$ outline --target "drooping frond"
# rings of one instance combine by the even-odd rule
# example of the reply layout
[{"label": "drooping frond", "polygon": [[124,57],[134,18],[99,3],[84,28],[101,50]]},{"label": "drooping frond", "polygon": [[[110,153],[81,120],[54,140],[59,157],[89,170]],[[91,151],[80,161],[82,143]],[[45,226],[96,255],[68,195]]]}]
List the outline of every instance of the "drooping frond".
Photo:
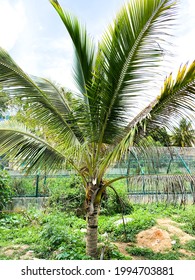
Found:
[{"label": "drooping frond", "polygon": [[195,107],[195,60],[191,65],[187,65],[181,66],[175,79],[173,77],[171,73],[165,80],[164,85],[161,93],[156,100],[156,104],[150,112],[150,116],[147,121],[148,129],[152,129],[152,127],[164,125],[170,129],[174,129],[174,120],[181,120],[182,117],[188,118],[189,112],[194,113]]},{"label": "drooping frond", "polygon": [[37,170],[47,170],[47,172],[55,172],[61,170],[65,166],[66,160],[65,156],[54,146],[53,146],[37,136],[28,131],[25,127],[16,123],[5,122],[0,124],[0,140],[1,144],[0,149],[0,154],[5,156],[10,159],[12,159],[17,166],[24,169],[25,171],[29,171],[33,172]]},{"label": "drooping frond", "polygon": [[151,131],[160,126],[168,127],[169,129],[174,128],[174,123],[171,119],[171,117],[178,119],[182,117],[188,117],[189,111],[194,112],[195,110],[195,61],[188,67],[186,65],[180,68],[177,75],[174,81],[172,74],[166,79],[160,96],[155,99],[134,118],[121,133],[121,137],[117,138],[121,141],[115,142],[115,145],[111,146],[110,150],[101,163],[102,173],[110,164],[119,160],[127,154],[133,145],[135,145],[135,139],[137,144],[144,137],[150,134]]},{"label": "drooping frond", "polygon": [[113,24],[109,27],[108,32],[104,35],[103,40],[99,46],[99,53],[95,71],[95,75],[94,82],[91,88],[90,96],[96,97],[96,108],[100,118],[96,120],[99,130],[99,142],[112,143],[121,133],[121,127],[125,126],[128,122],[135,114],[135,109],[139,109],[143,108],[147,100],[151,100],[150,91],[148,87],[158,74],[157,66],[159,66],[164,53],[160,45],[167,34],[164,32],[168,33],[174,19],[175,11],[175,1],[171,0],[139,0],[137,1],[131,1],[123,7],[117,16]]},{"label": "drooping frond", "polygon": [[57,87],[49,81],[45,79],[34,77],[30,77],[25,73],[21,69],[6,52],[2,49],[0,49],[0,82],[6,92],[12,97],[16,97],[21,99],[23,103],[31,104],[30,109],[32,114],[32,118],[37,119],[47,125],[50,129],[55,131],[54,133],[62,139],[66,139],[67,146],[76,144],[79,145],[83,140],[82,134],[79,130],[77,123],[63,95]]},{"label": "drooping frond", "polygon": [[93,68],[94,60],[95,47],[91,39],[88,35],[86,29],[81,25],[76,17],[63,10],[57,0],[49,0],[54,7],[58,13],[62,20],[72,40],[74,46],[75,52],[75,60],[74,75],[76,83],[81,94],[84,94],[86,102],[88,102],[87,91],[87,86],[92,77],[92,72]]}]

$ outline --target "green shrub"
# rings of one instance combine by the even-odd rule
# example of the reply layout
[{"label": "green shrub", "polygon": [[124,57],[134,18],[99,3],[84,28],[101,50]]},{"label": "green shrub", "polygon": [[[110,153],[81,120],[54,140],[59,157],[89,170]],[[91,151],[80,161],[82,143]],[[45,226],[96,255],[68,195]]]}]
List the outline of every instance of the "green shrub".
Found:
[{"label": "green shrub", "polygon": [[[53,207],[57,207],[60,211],[70,211],[74,213],[79,216],[85,216],[85,192],[83,186],[83,182],[79,176],[70,176],[72,177],[52,178],[47,178],[47,185],[50,191],[49,206]],[[101,209],[101,215],[114,215],[118,213],[129,214],[133,211],[133,207],[130,202],[127,195],[126,189],[120,185],[116,186],[117,192],[120,198],[120,200],[114,191],[108,188],[106,195],[102,198]]]},{"label": "green shrub", "polygon": [[10,178],[10,183],[14,192],[13,195],[16,196],[26,196],[35,195],[36,181],[36,177],[34,176],[27,176],[29,177],[23,176],[14,176]]},{"label": "green shrub", "polygon": [[51,213],[47,218],[47,220],[43,220],[43,226],[39,236],[39,245],[35,249],[38,257],[49,259],[56,259],[60,260],[64,259],[69,260],[73,260],[88,259],[85,253],[85,245],[84,234],[81,230],[81,228],[86,228],[85,221],[74,216],[64,215],[63,213],[59,213]]},{"label": "green shrub", "polygon": [[120,215],[116,215],[108,218],[108,216],[100,216],[99,219],[99,233],[103,235],[106,231],[109,235],[109,238],[114,241],[119,240],[117,241],[129,242],[133,242],[135,241],[135,237],[140,231],[145,230],[151,227],[156,223],[155,220],[155,216],[147,211],[147,209],[143,210],[141,207],[141,209],[137,209],[137,211],[135,211],[130,215],[125,215],[124,218],[129,218],[133,219],[131,221],[126,223],[124,227],[123,223],[117,225],[115,221],[122,220],[122,216]]},{"label": "green shrub", "polygon": [[155,220],[152,214],[151,214],[146,211],[145,212],[140,210],[139,210],[135,212],[131,215],[127,217],[132,218],[132,221],[128,222],[125,226],[125,227],[121,224],[115,227],[114,233],[114,237],[122,241],[129,241],[133,242],[135,241],[135,237],[139,232],[147,229],[151,227],[155,224]]},{"label": "green shrub", "polygon": [[3,170],[0,170],[0,211],[2,211],[4,207],[5,207],[11,202],[12,194],[12,188],[10,186],[10,180],[7,172]]},{"label": "green shrub", "polygon": [[185,211],[182,211],[178,214],[180,215],[176,217],[175,220],[180,223],[184,223],[186,225],[182,225],[181,227],[184,231],[188,233],[188,234],[195,235],[195,209],[194,205],[191,205],[186,207]]},{"label": "green shrub", "polygon": [[116,245],[109,242],[107,242],[104,244],[99,249],[99,254],[101,257],[101,259],[106,260],[130,260],[133,259],[129,256],[126,256],[121,253],[120,252]]},{"label": "green shrub", "polygon": [[80,216],[84,215],[85,211],[84,206],[85,197],[85,193],[83,188],[83,184],[79,176],[73,176],[69,178],[59,178],[62,180],[52,178],[53,180],[50,179],[49,184],[48,182],[48,187],[50,191],[50,195],[48,203],[50,207],[57,207],[58,210],[63,211],[72,212],[77,215]]}]

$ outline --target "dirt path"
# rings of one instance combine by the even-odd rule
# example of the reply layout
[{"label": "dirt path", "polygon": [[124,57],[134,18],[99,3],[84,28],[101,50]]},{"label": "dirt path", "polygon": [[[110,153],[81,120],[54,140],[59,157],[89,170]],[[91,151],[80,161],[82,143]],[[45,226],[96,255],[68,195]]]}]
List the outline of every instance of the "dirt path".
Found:
[{"label": "dirt path", "polygon": [[29,245],[25,245],[20,244],[16,245],[8,246],[1,248],[0,249],[0,255],[3,255],[9,259],[9,258],[13,260],[35,260],[38,258],[35,258],[34,253],[34,251],[30,250],[30,249]]}]

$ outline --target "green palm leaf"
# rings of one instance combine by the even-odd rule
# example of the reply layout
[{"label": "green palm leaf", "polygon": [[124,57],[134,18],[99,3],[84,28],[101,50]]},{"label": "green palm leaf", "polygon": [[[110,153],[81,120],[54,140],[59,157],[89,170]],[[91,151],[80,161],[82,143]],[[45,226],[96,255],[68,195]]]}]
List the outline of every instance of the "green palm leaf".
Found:
[{"label": "green palm leaf", "polygon": [[153,127],[162,125],[162,124],[171,130],[174,128],[174,121],[170,122],[170,117],[172,116],[174,120],[179,120],[183,117],[188,117],[189,112],[194,112],[195,83],[195,61],[188,65],[181,66],[175,79],[173,77],[171,73],[165,80],[164,85],[161,93],[156,100],[156,104],[151,108],[150,115],[147,122],[148,129]]},{"label": "green palm leaf", "polygon": [[163,54],[162,48],[158,45],[161,41],[160,37],[165,36],[164,29],[168,30],[174,17],[175,12],[174,7],[175,2],[168,0],[159,0],[155,1],[147,0],[142,1],[130,1],[120,12],[117,16],[113,24],[109,28],[102,41],[99,46],[99,54],[95,72],[97,77],[92,88],[94,92],[94,96],[98,94],[96,88],[96,80],[99,94],[96,100],[99,100],[100,107],[99,114],[99,120],[95,122],[99,124],[99,132],[100,142],[110,142],[121,133],[121,127],[128,123],[128,120],[134,116],[135,109],[139,104],[139,109],[145,106],[140,101],[141,96],[148,101],[147,91],[155,75],[158,76],[157,67]]},{"label": "green palm leaf", "polygon": [[194,62],[187,68],[187,64],[179,69],[178,73],[174,81],[172,74],[166,79],[160,95],[148,105],[134,118],[131,121],[121,133],[121,137],[118,138],[114,145],[109,148],[108,153],[101,162],[99,172],[100,170],[100,177],[104,174],[106,170],[111,164],[124,158],[131,148],[135,143],[135,138],[137,144],[143,138],[148,135],[157,127],[162,126],[166,127],[171,130],[174,129],[174,122],[169,121],[172,115],[175,119],[181,119],[181,117],[186,116],[187,118],[189,110],[194,113],[195,103],[194,104],[195,93],[195,62]]},{"label": "green palm leaf", "polygon": [[91,39],[88,35],[86,29],[82,27],[77,18],[64,11],[60,5],[57,0],[49,0],[54,7],[58,13],[62,20],[72,40],[74,46],[75,52],[75,58],[74,77],[80,93],[84,95],[86,103],[88,103],[87,88],[88,83],[91,81],[93,68],[94,60],[95,47]]},{"label": "green palm leaf", "polygon": [[34,134],[30,132],[23,126],[16,123],[0,123],[0,132],[1,152],[8,158],[14,160],[15,164],[20,166],[26,171],[36,172],[36,170],[47,170],[48,172],[52,171],[59,171],[64,165],[65,167],[66,160],[65,156],[55,147],[45,141]]},{"label": "green palm leaf", "polygon": [[58,88],[53,84],[49,81],[45,79],[34,77],[30,77],[22,71],[7,53],[2,49],[0,49],[0,82],[4,88],[5,92],[9,92],[8,93],[12,99],[12,97],[17,97],[21,99],[23,103],[31,104],[30,109],[32,113],[32,118],[38,119],[40,123],[41,122],[46,123],[50,129],[54,130],[57,135],[63,139],[68,138],[72,141],[67,144],[71,146],[71,142],[78,144],[84,140],[81,133],[79,130],[74,117],[67,102],[62,94]]}]

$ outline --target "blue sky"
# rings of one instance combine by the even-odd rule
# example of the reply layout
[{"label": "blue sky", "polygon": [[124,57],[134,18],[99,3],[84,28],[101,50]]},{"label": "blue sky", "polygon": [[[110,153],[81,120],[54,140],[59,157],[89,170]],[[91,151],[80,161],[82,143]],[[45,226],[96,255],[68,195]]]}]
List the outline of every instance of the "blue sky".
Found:
[{"label": "blue sky", "polygon": [[[35,75],[49,78],[60,83],[68,88],[74,88],[73,82],[71,78],[73,55],[71,42],[59,17],[54,9],[49,2],[49,0],[0,0],[0,46],[6,49],[25,72]],[[60,4],[66,9],[77,15],[81,22],[85,23],[90,34],[98,41],[101,35],[113,18],[117,11],[125,1],[121,0],[59,0]],[[181,0],[179,16],[180,27],[176,31],[177,38],[173,40],[175,45],[174,49],[175,57],[172,67],[175,68],[189,60],[195,59],[194,49],[195,25],[195,0]]]}]

